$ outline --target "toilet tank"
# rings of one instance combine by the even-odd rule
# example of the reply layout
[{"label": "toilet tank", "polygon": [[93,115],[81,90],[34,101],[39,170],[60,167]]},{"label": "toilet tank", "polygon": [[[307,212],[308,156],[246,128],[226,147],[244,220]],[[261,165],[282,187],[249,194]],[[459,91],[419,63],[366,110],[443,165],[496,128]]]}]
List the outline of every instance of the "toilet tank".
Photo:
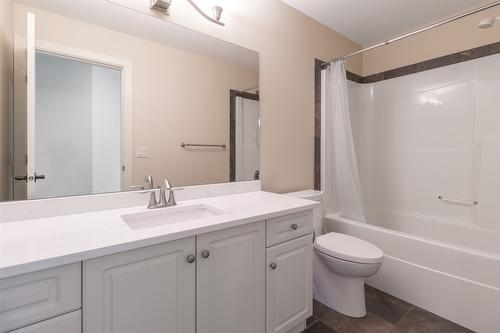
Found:
[{"label": "toilet tank", "polygon": [[324,213],[324,200],[323,202],[324,194],[322,191],[312,190],[306,190],[302,191],[286,193],[284,195],[320,202],[321,206],[314,208],[313,215],[313,224],[314,232],[315,236],[319,236],[323,233]]}]

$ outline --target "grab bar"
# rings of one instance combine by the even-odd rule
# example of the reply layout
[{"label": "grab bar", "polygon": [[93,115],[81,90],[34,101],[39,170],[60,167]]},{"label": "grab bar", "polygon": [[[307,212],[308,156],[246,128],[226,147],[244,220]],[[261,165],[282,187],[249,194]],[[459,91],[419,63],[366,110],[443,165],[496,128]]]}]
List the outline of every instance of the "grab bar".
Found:
[{"label": "grab bar", "polygon": [[179,145],[183,148],[190,147],[216,147],[225,149],[226,148],[226,144],[203,144],[185,143],[181,143],[181,145]]},{"label": "grab bar", "polygon": [[438,196],[438,200],[439,199],[446,202],[455,203],[465,205],[477,205],[478,203],[478,201],[473,201],[458,199],[445,197],[443,196]]}]

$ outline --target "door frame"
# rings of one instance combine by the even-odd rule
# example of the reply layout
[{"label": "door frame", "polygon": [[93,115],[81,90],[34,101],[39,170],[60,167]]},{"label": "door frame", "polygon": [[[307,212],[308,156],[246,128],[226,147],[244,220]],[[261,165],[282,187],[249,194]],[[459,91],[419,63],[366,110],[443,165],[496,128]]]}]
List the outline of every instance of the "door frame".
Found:
[{"label": "door frame", "polygon": [[230,89],[230,144],[229,146],[230,156],[229,160],[230,164],[229,168],[230,172],[230,182],[235,182],[236,174],[236,97],[240,97],[253,100],[259,101],[259,93],[252,93]]},{"label": "door frame", "polygon": [[[121,71],[121,126],[122,158],[121,191],[126,191],[132,186],[133,172],[132,148],[133,143],[132,110],[132,63],[128,60],[97,53],[81,49],[70,47],[41,40],[37,40],[36,43],[35,51],[45,53],[51,55],[113,68],[117,69]],[[95,193],[88,193],[91,195]]]}]

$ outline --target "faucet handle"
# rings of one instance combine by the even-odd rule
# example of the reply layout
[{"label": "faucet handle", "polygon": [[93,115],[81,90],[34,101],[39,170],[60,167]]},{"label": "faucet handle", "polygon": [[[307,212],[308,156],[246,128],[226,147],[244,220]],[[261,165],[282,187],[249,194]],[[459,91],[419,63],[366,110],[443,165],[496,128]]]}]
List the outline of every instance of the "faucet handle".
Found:
[{"label": "faucet handle", "polygon": [[169,193],[168,196],[168,200],[165,201],[167,206],[175,206],[176,204],[176,202],[174,194],[174,187],[172,182],[165,178],[163,182],[162,186],[166,186],[165,187],[164,195],[166,191],[168,188]]},{"label": "faucet handle", "polygon": [[160,203],[158,203],[160,207],[165,207],[167,206],[166,191],[168,189],[170,189],[170,184],[167,179],[163,179],[160,186],[160,191],[159,196],[160,194],[159,202]]},{"label": "faucet handle", "polygon": [[173,183],[166,178],[163,180],[163,184],[164,184],[166,189],[170,189],[169,190],[173,188]]},{"label": "faucet handle", "polygon": [[153,179],[151,175],[149,174],[148,173],[145,177],[144,182],[144,189],[153,189],[154,187]]},{"label": "faucet handle", "polygon": [[169,191],[169,195],[167,203],[168,205],[173,206],[177,205],[174,194],[174,188],[171,187]]},{"label": "faucet handle", "polygon": [[144,188],[147,190],[141,193],[146,193],[150,192],[150,199],[147,207],[150,209],[151,208],[155,208],[158,204],[156,197],[156,194],[154,190],[154,185],[152,176],[148,173],[145,177],[144,182],[145,183]]}]

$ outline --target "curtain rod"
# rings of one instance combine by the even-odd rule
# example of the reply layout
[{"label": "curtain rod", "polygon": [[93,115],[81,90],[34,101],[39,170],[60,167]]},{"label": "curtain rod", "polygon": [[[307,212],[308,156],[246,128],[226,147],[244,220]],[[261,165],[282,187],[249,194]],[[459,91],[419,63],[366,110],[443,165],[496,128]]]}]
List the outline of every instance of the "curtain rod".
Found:
[{"label": "curtain rod", "polygon": [[498,0],[493,2],[469,11],[460,14],[438,22],[423,28],[414,31],[385,41],[362,49],[358,51],[339,57],[334,58],[328,61],[327,64],[331,63],[336,61],[343,60],[350,57],[379,47],[388,45],[392,43],[406,38],[426,31],[437,27],[456,20],[463,18],[487,9],[500,5],[500,0]]}]

